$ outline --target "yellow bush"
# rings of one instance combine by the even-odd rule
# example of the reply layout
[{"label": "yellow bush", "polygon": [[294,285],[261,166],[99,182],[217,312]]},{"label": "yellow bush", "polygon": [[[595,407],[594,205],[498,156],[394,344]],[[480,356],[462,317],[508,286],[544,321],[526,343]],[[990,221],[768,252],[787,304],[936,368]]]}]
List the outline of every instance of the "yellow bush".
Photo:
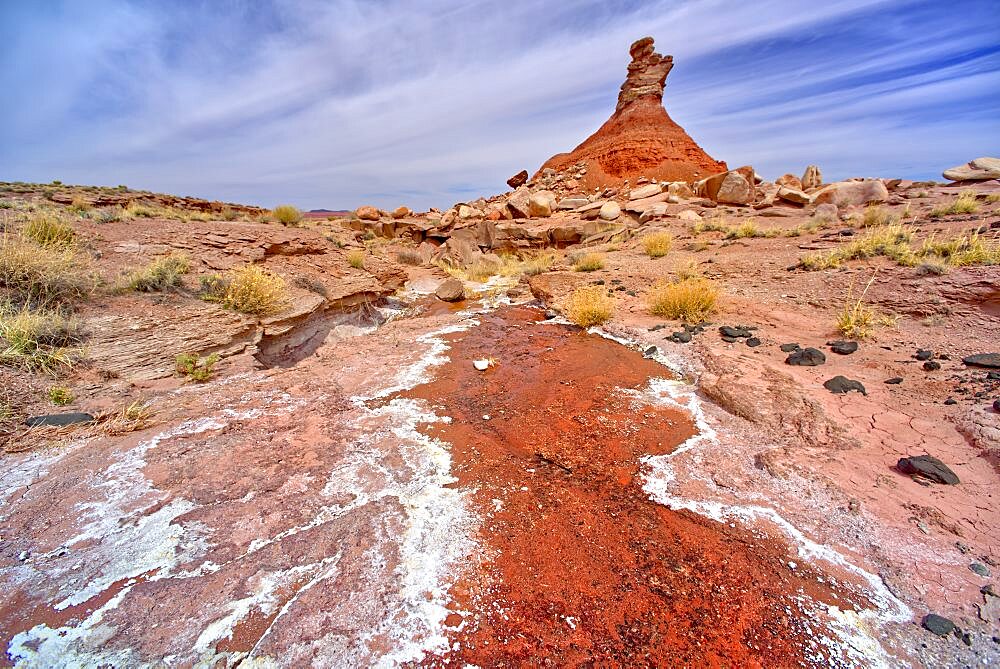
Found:
[{"label": "yellow bush", "polygon": [[599,254],[595,253],[588,253],[577,259],[574,265],[574,270],[577,271],[588,272],[603,269],[604,265],[603,257]]},{"label": "yellow bush", "polygon": [[672,235],[669,232],[661,231],[649,234],[643,237],[642,243],[645,251],[651,258],[659,258],[668,254],[672,247],[673,241]]},{"label": "yellow bush", "polygon": [[934,208],[929,215],[933,218],[937,218],[949,215],[976,213],[979,209],[979,204],[976,198],[976,192],[973,190],[963,190],[956,198],[953,202]]},{"label": "yellow bush", "polygon": [[71,366],[74,360],[72,351],[69,347],[79,342],[79,327],[76,321],[69,319],[57,312],[48,312],[24,307],[18,310],[8,304],[0,306],[0,363],[53,374],[60,366]]},{"label": "yellow bush", "polygon": [[155,260],[146,267],[128,274],[128,285],[130,289],[140,292],[151,292],[164,290],[182,285],[182,280],[181,276],[190,270],[190,260],[185,254],[171,254]]},{"label": "yellow bush", "polygon": [[672,283],[662,283],[653,288],[647,297],[650,313],[666,318],[681,320],[688,322],[699,322],[717,310],[718,299],[721,291],[715,283],[705,278],[688,278]]},{"label": "yellow bush", "polygon": [[358,250],[354,250],[347,253],[347,259],[350,266],[356,269],[363,269],[364,265],[365,255],[364,251]]},{"label": "yellow bush", "polygon": [[602,286],[585,286],[574,291],[566,302],[565,310],[567,318],[578,326],[586,328],[602,324],[612,317],[614,309],[614,301]]},{"label": "yellow bush", "polygon": [[4,235],[0,240],[0,285],[17,293],[21,301],[39,303],[66,301],[89,294],[94,289],[94,280],[87,272],[84,264],[72,247],[40,246],[23,237],[12,235]]},{"label": "yellow bush", "polygon": [[232,273],[222,300],[223,306],[245,313],[259,315],[267,315],[278,311],[283,305],[286,299],[287,291],[286,284],[282,278],[256,265],[247,265]]},{"label": "yellow bush", "polygon": [[297,208],[291,205],[279,205],[272,210],[273,217],[279,222],[285,225],[293,225],[298,223],[302,220],[303,216],[302,212]]}]

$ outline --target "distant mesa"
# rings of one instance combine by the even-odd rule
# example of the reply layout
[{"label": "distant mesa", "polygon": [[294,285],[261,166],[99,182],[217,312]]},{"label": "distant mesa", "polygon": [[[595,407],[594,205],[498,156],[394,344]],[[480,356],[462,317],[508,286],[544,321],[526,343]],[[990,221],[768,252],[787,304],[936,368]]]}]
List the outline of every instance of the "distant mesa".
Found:
[{"label": "distant mesa", "polygon": [[673,65],[673,56],[662,56],[654,51],[653,38],[645,37],[632,44],[630,49],[631,61],[626,79],[621,88],[615,112],[597,131],[571,152],[558,154],[550,158],[533,178],[537,179],[548,167],[558,172],[582,163],[587,164],[581,184],[588,188],[615,184],[642,176],[661,181],[695,181],[709,175],[727,171],[726,163],[712,159],[678,124],[669,117],[662,103],[665,80]]}]

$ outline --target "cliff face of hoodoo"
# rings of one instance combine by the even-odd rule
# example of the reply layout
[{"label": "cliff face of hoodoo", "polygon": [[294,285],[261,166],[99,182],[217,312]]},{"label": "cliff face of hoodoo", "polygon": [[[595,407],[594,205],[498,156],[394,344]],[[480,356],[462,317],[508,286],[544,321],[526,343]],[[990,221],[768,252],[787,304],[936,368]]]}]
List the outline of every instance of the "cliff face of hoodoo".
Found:
[{"label": "cliff face of hoodoo", "polygon": [[581,162],[588,164],[583,186],[591,187],[615,184],[642,176],[661,181],[693,181],[727,169],[726,164],[710,157],[667,113],[662,104],[665,80],[673,66],[673,56],[663,56],[655,52],[652,37],[645,37],[633,43],[630,49],[631,60],[626,79],[621,88],[615,112],[598,130],[570,153],[557,154],[549,159],[538,172],[550,168],[560,171]]}]

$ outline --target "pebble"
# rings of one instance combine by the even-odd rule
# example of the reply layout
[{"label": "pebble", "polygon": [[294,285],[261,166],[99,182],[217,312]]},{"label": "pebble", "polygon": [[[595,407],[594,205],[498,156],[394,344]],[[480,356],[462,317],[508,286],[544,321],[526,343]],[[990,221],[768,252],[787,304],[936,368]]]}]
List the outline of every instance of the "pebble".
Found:
[{"label": "pebble", "polygon": [[786,343],[779,346],[781,351],[786,353],[790,353],[799,349],[800,345],[797,343]]},{"label": "pebble", "polygon": [[799,366],[817,366],[823,364],[826,360],[825,355],[817,349],[811,348],[800,349],[795,351],[785,359],[785,363],[790,365]]},{"label": "pebble", "polygon": [[926,371],[935,371],[940,370],[941,366],[937,361],[929,360],[923,363],[923,369]]},{"label": "pebble", "polygon": [[491,418],[492,417],[488,414],[484,414],[481,418],[485,421],[489,421]]},{"label": "pebble", "polygon": [[884,382],[885,384],[896,385],[900,384],[904,381],[903,377],[895,377],[888,379]]},{"label": "pebble", "polygon": [[930,360],[934,356],[933,351],[925,349],[918,349],[914,357],[919,361],[925,361]]},{"label": "pebble", "polygon": [[832,352],[842,355],[848,355],[858,351],[858,342],[852,341],[843,341],[839,340],[826,343],[830,346]]},{"label": "pebble", "polygon": [[981,563],[977,562],[974,562],[969,565],[969,569],[975,573],[987,579],[990,575],[990,571],[989,568]]},{"label": "pebble", "polygon": [[756,347],[761,345],[760,339],[756,337],[749,337],[745,342],[748,347]]},{"label": "pebble", "polygon": [[940,637],[945,637],[952,633],[955,628],[954,623],[949,619],[939,615],[931,613],[926,615],[922,621],[922,627]]},{"label": "pebble", "polygon": [[998,399],[993,401],[993,408],[996,412],[1000,413],[1000,399]]},{"label": "pebble", "polygon": [[956,405],[958,401],[952,398],[949,398],[944,401],[945,406],[946,405]]}]

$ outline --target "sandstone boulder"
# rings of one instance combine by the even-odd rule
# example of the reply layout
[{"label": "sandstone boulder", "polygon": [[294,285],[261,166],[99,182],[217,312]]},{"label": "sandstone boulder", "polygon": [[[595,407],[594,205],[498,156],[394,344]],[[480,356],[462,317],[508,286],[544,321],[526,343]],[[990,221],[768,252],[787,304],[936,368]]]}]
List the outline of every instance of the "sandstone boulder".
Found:
[{"label": "sandstone boulder", "polygon": [[455,278],[449,278],[439,285],[435,292],[437,298],[447,302],[455,302],[464,299],[464,287],[461,281]]},{"label": "sandstone boulder", "polygon": [[824,187],[812,196],[812,203],[817,204],[832,203],[839,207],[853,205],[862,205],[885,202],[889,197],[889,193],[883,182],[877,179],[864,179],[866,180],[837,182]]},{"label": "sandstone boulder", "polygon": [[691,198],[695,196],[695,194],[691,187],[687,182],[681,181],[677,181],[673,182],[670,182],[667,188],[667,191],[669,195],[679,198]]},{"label": "sandstone boulder", "polygon": [[694,222],[698,222],[704,220],[698,213],[694,211],[689,209],[685,209],[678,214],[678,219],[683,221]]},{"label": "sandstone boulder", "polygon": [[818,166],[814,165],[809,165],[805,170],[802,178],[801,179],[801,189],[806,190],[813,188],[819,188],[822,184],[822,175]]},{"label": "sandstone boulder", "polygon": [[611,221],[616,220],[621,214],[621,207],[616,201],[606,201],[601,207],[599,211],[599,217],[604,220]]},{"label": "sandstone boulder", "polygon": [[560,200],[556,206],[556,210],[574,210],[588,205],[590,201],[583,197],[567,197]]},{"label": "sandstone boulder", "polygon": [[377,208],[370,206],[363,206],[356,209],[355,214],[358,219],[376,221],[380,219],[380,212]]},{"label": "sandstone boulder", "polygon": [[658,184],[650,184],[631,190],[629,197],[630,200],[636,200],[648,198],[660,194],[662,189]]},{"label": "sandstone boulder", "polygon": [[528,174],[527,170],[522,170],[507,180],[507,183],[511,188],[516,189],[523,185],[527,182],[529,174]]},{"label": "sandstone boulder", "polygon": [[665,216],[667,213],[667,205],[664,203],[653,203],[641,213],[639,220],[640,223],[645,223],[651,220]]},{"label": "sandstone boulder", "polygon": [[966,164],[948,169],[943,172],[944,178],[954,181],[976,181],[996,179],[1000,179],[1000,158],[988,157],[982,157],[973,160]]},{"label": "sandstone boulder", "polygon": [[815,217],[835,222],[839,220],[839,210],[837,206],[831,203],[824,203],[818,205],[815,210],[814,215]]},{"label": "sandstone boulder", "polygon": [[754,189],[752,185],[752,176],[748,179],[740,173],[734,171],[728,173],[722,181],[714,199],[721,203],[734,204],[748,204],[752,202],[754,197]]},{"label": "sandstone boulder", "polygon": [[408,217],[412,215],[412,211],[408,207],[404,206],[400,206],[392,212],[392,217],[395,219],[399,219]]},{"label": "sandstone boulder", "polygon": [[802,190],[803,187],[800,179],[794,175],[790,174],[785,174],[775,180],[775,184],[798,190]]},{"label": "sandstone boulder", "polygon": [[777,197],[788,202],[799,205],[804,205],[809,204],[811,199],[809,195],[798,189],[785,186],[781,186],[777,192]]},{"label": "sandstone boulder", "polygon": [[529,215],[533,217],[547,217],[551,216],[555,200],[554,194],[550,191],[543,190],[530,195],[528,202]]},{"label": "sandstone boulder", "polygon": [[529,200],[531,196],[530,190],[525,186],[522,185],[515,190],[507,200],[506,206],[510,213],[512,218],[517,219],[529,218]]}]

